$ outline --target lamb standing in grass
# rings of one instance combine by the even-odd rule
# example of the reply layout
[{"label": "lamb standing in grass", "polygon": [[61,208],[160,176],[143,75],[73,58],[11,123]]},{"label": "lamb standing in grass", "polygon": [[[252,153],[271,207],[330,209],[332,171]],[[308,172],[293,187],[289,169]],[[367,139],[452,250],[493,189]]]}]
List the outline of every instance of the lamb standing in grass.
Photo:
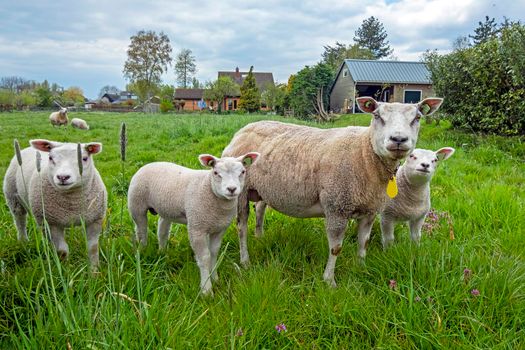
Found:
[{"label": "lamb standing in grass", "polygon": [[322,129],[270,121],[263,121],[249,124],[237,132],[222,156],[237,156],[252,148],[261,153],[261,158],[249,171],[244,192],[239,196],[238,225],[240,244],[241,263],[246,266],[249,262],[246,237],[250,201],[263,201],[279,212],[295,217],[326,217],[326,228],[329,244],[329,257],[323,277],[328,283],[335,287],[334,271],[337,255],[341,252],[343,239],[350,218],[356,218],[359,222],[359,256],[364,258],[373,220],[387,200],[386,191],[387,185],[395,173],[400,161],[412,151],[416,143],[419,129],[419,120],[422,115],[430,115],[438,109],[442,102],[440,98],[428,98],[416,104],[380,103],[369,97],[357,98],[360,110],[374,114],[370,127],[354,127]]},{"label": "lamb standing in grass", "polygon": [[201,280],[200,285],[203,295],[212,295],[212,286],[210,278],[216,281],[218,277],[215,267],[222,238],[236,212],[238,195],[242,192],[247,167],[258,158],[259,153],[251,152],[237,158],[228,157],[220,158],[205,154],[199,156],[200,163],[212,170],[193,170],[169,162],[157,162],[144,165],[131,179],[128,195],[128,206],[130,214],[136,225],[137,240],[143,245],[147,245],[147,212],[159,214],[158,227],[159,248],[164,249],[167,243],[171,222],[187,225],[190,242],[200,271]]},{"label": "lamb standing in grass", "polygon": [[67,126],[68,122],[67,108],[61,108],[59,111],[51,113],[49,119],[52,125],[55,126],[60,126],[62,125]]},{"label": "lamb standing in grass", "polygon": [[[92,155],[99,153],[102,149],[102,143],[89,143],[81,145],[82,166],[83,170],[81,176],[78,162],[77,143],[63,143],[39,139],[30,141],[32,146],[21,151],[22,167],[14,156],[8,168],[4,180],[3,191],[17,228],[19,240],[27,240],[26,223],[27,209],[28,204],[38,224],[42,226],[44,217],[49,226],[51,239],[58,253],[62,258],[66,258],[70,252],[64,237],[64,230],[72,225],[79,226],[82,222],[86,225],[87,235],[88,254],[92,266],[95,270],[99,263],[98,240],[107,206],[107,193],[103,182],[93,162]],[[36,157],[37,151],[48,153],[48,157],[42,157],[40,165],[41,169],[39,174],[36,164]]]},{"label": "lamb standing in grass", "polygon": [[435,152],[430,150],[416,149],[412,152],[405,162],[397,171],[397,181],[399,192],[396,197],[388,201],[381,214],[381,226],[383,247],[385,248],[394,242],[394,226],[396,222],[403,221],[408,221],[410,229],[411,239],[418,244],[421,236],[421,229],[427,215],[431,207],[430,194],[430,182],[440,162],[449,158],[455,152],[454,148],[448,147],[444,147]]},{"label": "lamb standing in grass", "polygon": [[85,130],[89,130],[89,126],[85,120],[78,118],[73,118],[71,121],[71,126],[75,128]]}]

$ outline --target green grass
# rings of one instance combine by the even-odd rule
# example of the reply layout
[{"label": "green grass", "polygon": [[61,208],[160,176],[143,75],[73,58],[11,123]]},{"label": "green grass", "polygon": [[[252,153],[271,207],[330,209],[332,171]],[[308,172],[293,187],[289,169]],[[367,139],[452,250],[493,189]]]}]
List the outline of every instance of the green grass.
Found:
[{"label": "green grass", "polygon": [[[95,349],[290,348],[480,348],[517,349],[525,347],[525,275],[524,251],[525,151],[523,139],[475,136],[451,129],[448,123],[422,126],[418,148],[454,147],[458,150],[438,171],[433,181],[433,207],[452,216],[455,239],[451,241],[448,224],[444,220],[430,235],[424,234],[419,248],[410,243],[407,226],[396,227],[396,244],[386,252],[382,251],[378,224],[374,227],[365,265],[358,263],[355,224],[350,225],[336,269],[337,289],[330,288],[321,280],[328,251],[322,219],[292,219],[271,210],[267,213],[265,237],[255,240],[253,213],[250,222],[249,248],[253,265],[247,270],[239,269],[238,243],[233,223],[222,243],[218,283],[214,285],[215,299],[198,298],[199,274],[184,226],[173,226],[167,253],[157,253],[156,220],[150,217],[149,246],[138,254],[133,243],[133,226],[126,210],[120,223],[121,200],[132,174],[144,164],[159,160],[172,161],[193,168],[199,168],[197,156],[202,152],[219,155],[234,133],[246,123],[267,118],[261,115],[164,115],[73,113],[89,122],[91,131],[52,129],[47,120],[48,113],[0,114],[0,174],[2,178],[13,154],[12,139],[16,137],[24,148],[32,138],[46,138],[59,141],[101,141],[104,151],[96,157],[96,164],[108,188],[110,210],[108,223],[101,239],[101,273],[93,279],[89,272],[85,238],[80,228],[71,229],[66,238],[71,248],[68,261],[61,263],[33,223],[29,225],[30,242],[24,246],[16,241],[16,231],[4,199],[0,196],[0,348],[40,349],[73,347]],[[118,134],[121,122],[127,122],[128,145],[125,181],[122,181]],[[321,126],[368,125],[369,116],[346,116],[332,124]],[[282,322],[289,328],[286,333],[278,334],[274,327]],[[463,277],[464,268],[472,269],[472,277],[466,282]],[[388,288],[390,279],[398,281],[395,289]],[[481,291],[479,296],[471,295],[473,288]]]}]

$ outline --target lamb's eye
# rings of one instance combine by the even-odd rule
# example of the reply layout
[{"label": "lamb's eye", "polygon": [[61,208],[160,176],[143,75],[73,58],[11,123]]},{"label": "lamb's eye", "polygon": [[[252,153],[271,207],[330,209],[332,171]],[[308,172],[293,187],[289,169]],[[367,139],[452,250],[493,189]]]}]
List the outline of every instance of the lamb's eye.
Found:
[{"label": "lamb's eye", "polygon": [[409,157],[415,160],[418,158],[412,154],[409,156]]},{"label": "lamb's eye", "polygon": [[419,122],[421,117],[420,115],[417,115],[413,120],[411,123],[411,125],[413,125]]},{"label": "lamb's eye", "polygon": [[218,175],[218,172],[216,171],[213,172],[214,175]]},{"label": "lamb's eye", "polygon": [[83,157],[83,161],[86,162],[87,162],[88,158],[89,157]]},{"label": "lamb's eye", "polygon": [[54,163],[53,157],[51,156],[49,156],[49,161]]},{"label": "lamb's eye", "polygon": [[241,174],[245,174],[247,172],[244,170],[242,170]]}]

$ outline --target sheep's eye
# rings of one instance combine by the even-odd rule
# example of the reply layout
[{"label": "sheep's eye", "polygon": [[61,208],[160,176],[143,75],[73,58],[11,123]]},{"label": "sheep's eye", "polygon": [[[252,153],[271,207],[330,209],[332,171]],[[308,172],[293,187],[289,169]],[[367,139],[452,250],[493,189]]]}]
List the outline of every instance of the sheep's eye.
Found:
[{"label": "sheep's eye", "polygon": [[89,157],[83,157],[83,161],[86,162],[87,162],[88,158]]},{"label": "sheep's eye", "polygon": [[420,115],[417,115],[413,120],[411,123],[411,125],[413,125],[419,122],[419,121],[421,117]]},{"label": "sheep's eye", "polygon": [[241,174],[245,174],[247,172],[244,170],[242,170]]},{"label": "sheep's eye", "polygon": [[214,175],[218,175],[218,172],[216,171],[213,172]]},{"label": "sheep's eye", "polygon": [[433,162],[437,162],[438,160],[436,157],[433,161]]},{"label": "sheep's eye", "polygon": [[409,156],[409,157],[415,160],[418,158],[412,154]]},{"label": "sheep's eye", "polygon": [[51,156],[49,156],[49,161],[54,163],[53,157]]}]

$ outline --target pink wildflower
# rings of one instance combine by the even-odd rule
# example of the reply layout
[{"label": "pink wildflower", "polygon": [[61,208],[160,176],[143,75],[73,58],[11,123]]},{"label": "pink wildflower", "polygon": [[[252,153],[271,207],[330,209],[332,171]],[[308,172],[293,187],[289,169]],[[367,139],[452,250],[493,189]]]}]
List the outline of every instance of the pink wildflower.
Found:
[{"label": "pink wildflower", "polygon": [[472,291],[471,289],[471,294],[474,296],[478,296],[480,295],[480,291],[477,289],[473,289]]},{"label": "pink wildflower", "polygon": [[276,324],[275,328],[278,333],[285,332],[287,331],[286,325],[283,323],[281,323],[277,325]]},{"label": "pink wildflower", "polygon": [[389,282],[389,288],[393,290],[394,289],[397,287],[397,281],[393,279],[392,278]]}]

